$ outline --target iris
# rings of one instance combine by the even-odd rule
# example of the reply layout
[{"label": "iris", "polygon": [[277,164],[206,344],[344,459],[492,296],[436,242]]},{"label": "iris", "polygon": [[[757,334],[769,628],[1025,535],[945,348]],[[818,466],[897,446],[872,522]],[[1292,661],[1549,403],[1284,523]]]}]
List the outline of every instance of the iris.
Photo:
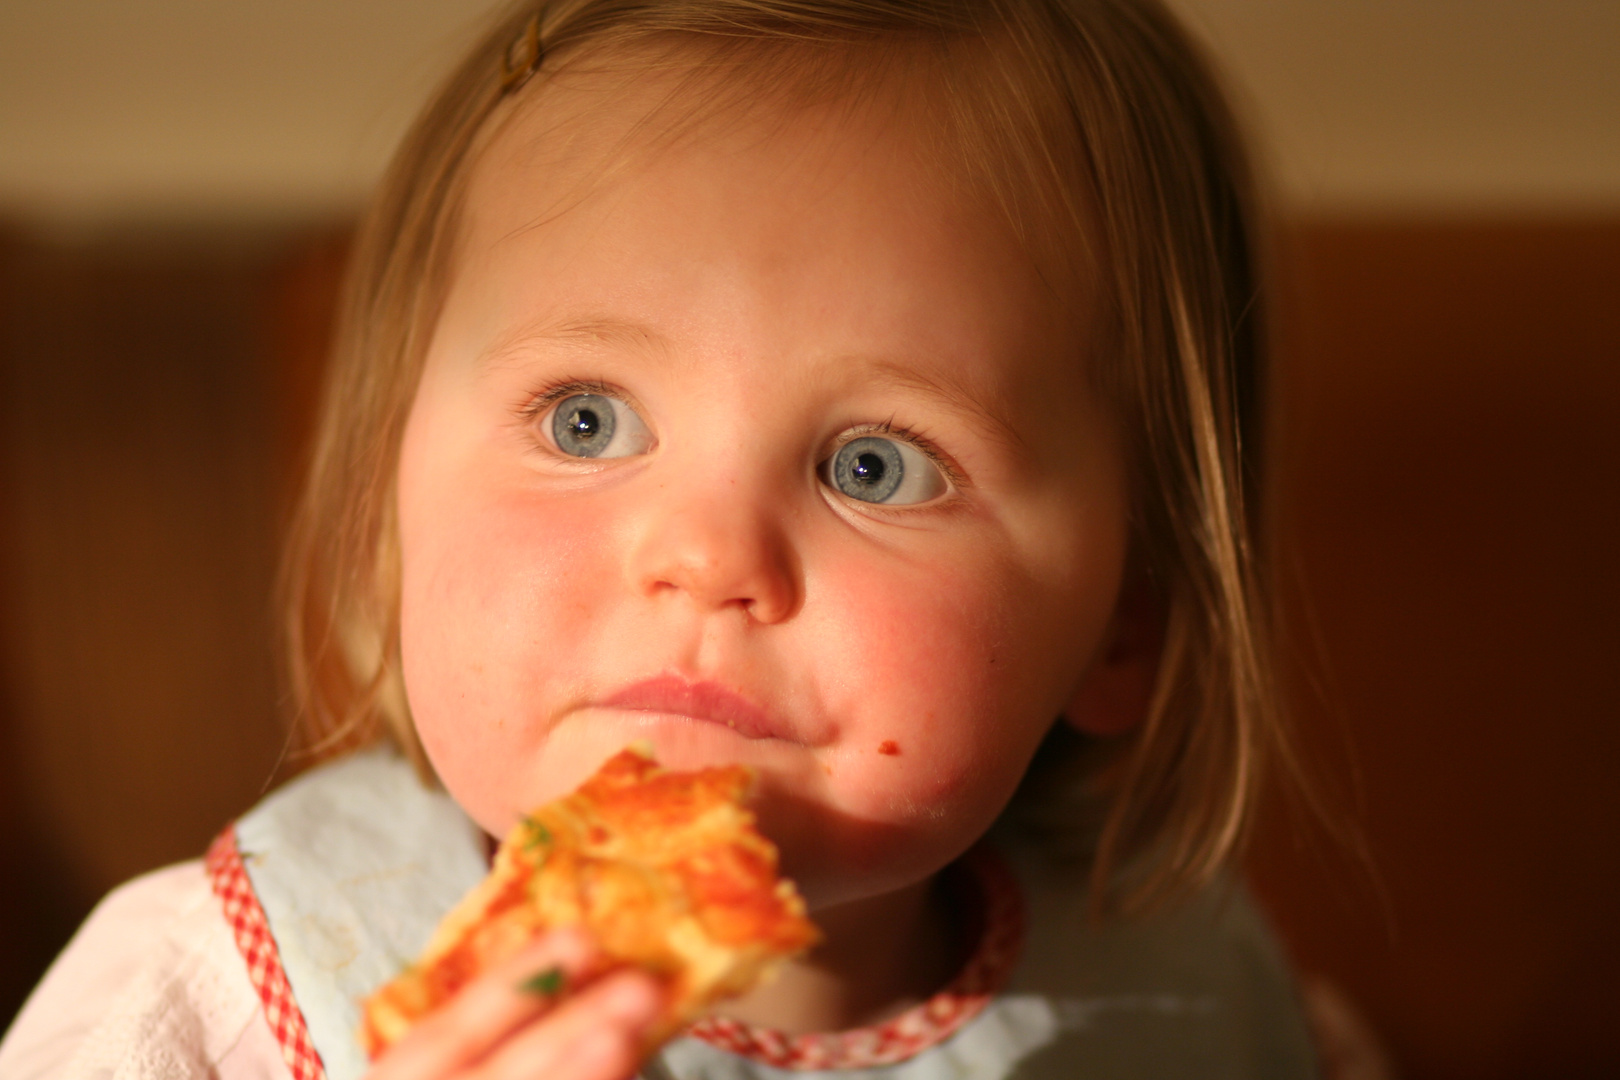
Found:
[{"label": "iris", "polygon": [[875,503],[886,502],[896,493],[905,477],[905,464],[899,448],[893,440],[873,437],[856,438],[841,447],[834,457],[831,478],[834,488],[857,500]]},{"label": "iris", "polygon": [[616,412],[612,400],[604,396],[593,394],[580,394],[569,397],[560,403],[553,416],[552,431],[557,446],[565,453],[580,457],[598,457],[612,444],[616,426]]}]

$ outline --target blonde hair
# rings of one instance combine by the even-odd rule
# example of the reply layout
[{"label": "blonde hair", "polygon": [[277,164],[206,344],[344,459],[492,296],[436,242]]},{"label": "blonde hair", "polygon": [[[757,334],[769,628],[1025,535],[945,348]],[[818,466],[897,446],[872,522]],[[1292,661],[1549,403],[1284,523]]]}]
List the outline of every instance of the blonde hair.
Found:
[{"label": "blonde hair", "polygon": [[1285,744],[1275,710],[1245,500],[1263,341],[1247,167],[1229,115],[1201,59],[1157,0],[529,0],[506,11],[451,75],[406,137],[358,234],[310,474],[290,541],[284,578],[289,666],[302,728],[317,755],[389,737],[429,776],[406,703],[399,663],[399,571],[393,493],[398,447],[444,292],[463,186],[502,101],[533,92],[503,88],[503,70],[526,41],[537,40],[543,57],[538,85],[575,57],[660,47],[730,59],[742,73],[766,54],[810,67],[859,47],[903,46],[931,57],[961,173],[982,183],[1029,243],[1055,231],[1101,281],[1110,332],[1090,358],[1133,443],[1136,552],[1169,607],[1156,691],[1145,723],[1131,736],[1100,748],[1054,729],[1016,802],[1048,810],[1078,789],[1101,814],[1087,852],[1099,887],[1134,863],[1132,903],[1165,897],[1208,882],[1242,845],[1264,762]]}]

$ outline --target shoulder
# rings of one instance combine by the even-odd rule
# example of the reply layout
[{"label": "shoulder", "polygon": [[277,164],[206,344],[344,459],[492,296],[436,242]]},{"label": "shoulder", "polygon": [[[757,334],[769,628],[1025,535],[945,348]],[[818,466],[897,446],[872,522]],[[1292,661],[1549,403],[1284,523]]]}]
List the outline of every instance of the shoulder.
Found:
[{"label": "shoulder", "polygon": [[11,1080],[84,1076],[151,1077],[229,1076],[244,1054],[263,1058],[263,1043],[269,1039],[272,1071],[259,1070],[259,1075],[274,1076],[280,1061],[244,967],[200,860],[149,873],[118,888],[98,905],[35,990],[0,1045],[0,1074]]},{"label": "shoulder", "polygon": [[1071,1075],[1062,1063],[1084,1057],[1088,1076],[1128,1075],[1292,1078],[1316,1075],[1314,1053],[1293,975],[1267,923],[1241,884],[1224,878],[1180,904],[1145,915],[1097,923],[1088,918],[1085,889],[1071,876],[1049,873],[1035,861],[1019,860],[1028,905],[1029,939],[1008,994],[1046,1017],[1053,1041],[1043,1052],[1058,1066],[1050,1075]]},{"label": "shoulder", "polygon": [[29,998],[0,1048],[0,1071],[9,1076],[47,1076],[94,1029],[125,988],[152,965],[155,942],[166,939],[178,923],[197,922],[194,915],[206,906],[210,890],[201,862],[190,862],[147,874],[116,889],[97,906]]},{"label": "shoulder", "polygon": [[1162,1080],[1303,1080],[1318,1074],[1290,974],[1261,916],[1241,888],[1224,881],[1180,905],[1145,917],[1100,923],[1090,921],[1083,873],[1064,872],[1032,850],[997,844],[1007,861],[985,849],[963,860],[976,882],[980,943],[962,973],[935,998],[877,1026],[825,1035],[790,1036],[729,1022],[706,1022],[670,1046],[665,1056],[675,1074],[730,1080],[783,1076],[782,1065],[806,1080],[878,1075],[894,1080],[942,1080],[966,1076],[987,1080],[1123,1080],[1149,1076]]},{"label": "shoulder", "polygon": [[[227,878],[226,892],[265,916],[297,1001],[339,1057],[351,1042],[348,1012],[355,978],[373,985],[415,952],[393,947],[392,935],[420,936],[430,931],[438,910],[420,896],[434,899],[467,877],[483,875],[476,831],[445,796],[425,787],[399,755],[379,749],[345,755],[286,784],[241,818],[214,851],[230,851],[238,875]],[[102,901],[54,964],[0,1044],[0,1075],[9,1080],[72,1077],[286,1077],[286,1067],[206,864],[196,860],[146,875],[117,889]]]}]

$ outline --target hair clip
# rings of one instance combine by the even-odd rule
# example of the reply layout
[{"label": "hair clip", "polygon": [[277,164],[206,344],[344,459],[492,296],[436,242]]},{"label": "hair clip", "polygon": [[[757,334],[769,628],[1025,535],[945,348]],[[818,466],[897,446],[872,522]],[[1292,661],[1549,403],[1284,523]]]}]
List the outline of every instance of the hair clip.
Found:
[{"label": "hair clip", "polygon": [[508,45],[501,58],[502,79],[501,88],[503,93],[508,93],[520,87],[539,69],[543,55],[540,43],[540,32],[539,17],[537,13],[529,19],[520,36]]}]

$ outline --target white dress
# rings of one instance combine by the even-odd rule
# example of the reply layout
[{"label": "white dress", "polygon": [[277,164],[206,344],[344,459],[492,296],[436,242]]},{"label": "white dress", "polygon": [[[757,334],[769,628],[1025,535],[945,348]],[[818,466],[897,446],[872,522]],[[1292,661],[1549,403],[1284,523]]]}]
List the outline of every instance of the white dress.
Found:
[{"label": "white dress", "polygon": [[[442,913],[486,871],[483,836],[445,795],[424,789],[403,759],[374,749],[315,770],[270,796],[217,841],[205,862],[186,863],[139,878],[108,895],[53,966],[0,1045],[0,1076],[7,1080],[357,1080],[366,1066],[355,1040],[358,999],[394,974],[419,951]],[[1267,929],[1240,889],[1225,886],[1152,918],[1093,926],[1085,918],[1084,889],[1032,853],[1011,850],[1009,875],[994,857],[980,857],[986,927],[974,959],[945,993],[883,1026],[832,1035],[795,1038],[710,1020],[665,1048],[663,1061],[677,1080],[1008,1080],[1012,1078],[1304,1078],[1317,1070],[1290,976]]]}]

